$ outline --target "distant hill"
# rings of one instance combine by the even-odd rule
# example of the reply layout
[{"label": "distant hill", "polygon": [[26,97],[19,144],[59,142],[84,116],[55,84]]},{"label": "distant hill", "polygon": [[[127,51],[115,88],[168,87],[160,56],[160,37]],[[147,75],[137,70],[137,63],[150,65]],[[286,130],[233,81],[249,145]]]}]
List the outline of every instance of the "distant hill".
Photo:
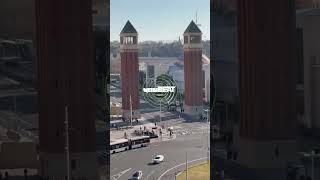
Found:
[{"label": "distant hill", "polygon": [[[182,58],[183,56],[183,46],[180,41],[175,41],[168,43],[152,41],[145,41],[139,43],[139,56],[148,56],[148,53],[151,52],[151,56],[156,57],[178,57]],[[110,53],[116,55],[119,51],[120,45],[119,41],[112,41],[110,44]],[[210,40],[203,41],[203,52],[206,56],[210,57],[210,42]]]}]

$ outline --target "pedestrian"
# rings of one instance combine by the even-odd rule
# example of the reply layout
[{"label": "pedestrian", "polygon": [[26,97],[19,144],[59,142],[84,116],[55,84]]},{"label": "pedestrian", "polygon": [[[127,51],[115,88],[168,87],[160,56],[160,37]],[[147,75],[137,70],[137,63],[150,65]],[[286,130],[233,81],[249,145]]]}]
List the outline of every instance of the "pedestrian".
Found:
[{"label": "pedestrian", "polygon": [[144,126],[144,132],[146,130],[146,126]]},{"label": "pedestrian", "polygon": [[124,132],[124,138],[127,139],[127,134],[128,133]]},{"label": "pedestrian", "polygon": [[140,125],[140,130],[141,132],[142,128]]}]

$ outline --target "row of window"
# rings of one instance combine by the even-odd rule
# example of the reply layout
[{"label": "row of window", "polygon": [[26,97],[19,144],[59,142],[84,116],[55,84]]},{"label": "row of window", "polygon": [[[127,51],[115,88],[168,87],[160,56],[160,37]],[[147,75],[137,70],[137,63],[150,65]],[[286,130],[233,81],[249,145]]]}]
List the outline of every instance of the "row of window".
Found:
[{"label": "row of window", "polygon": [[127,142],[126,143],[122,143],[114,145],[112,145],[110,146],[111,150],[120,148],[125,147],[126,147],[130,144]]},{"label": "row of window", "polygon": [[123,44],[137,44],[137,37],[135,36],[126,36],[124,37],[120,37],[120,43]]},{"label": "row of window", "polygon": [[188,44],[191,43],[189,44],[197,43],[201,43],[201,36],[190,36],[190,40],[188,36],[184,36],[184,44]]}]

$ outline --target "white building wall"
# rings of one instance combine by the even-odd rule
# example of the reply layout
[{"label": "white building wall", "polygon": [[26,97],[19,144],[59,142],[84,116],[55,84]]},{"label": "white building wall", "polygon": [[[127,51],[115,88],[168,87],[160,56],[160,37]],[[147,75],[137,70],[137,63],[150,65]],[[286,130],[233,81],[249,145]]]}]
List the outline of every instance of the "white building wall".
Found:
[{"label": "white building wall", "polygon": [[210,64],[205,64],[207,65],[203,65],[203,69],[205,72],[205,81],[204,79],[205,83],[205,98],[207,102],[210,102]]}]

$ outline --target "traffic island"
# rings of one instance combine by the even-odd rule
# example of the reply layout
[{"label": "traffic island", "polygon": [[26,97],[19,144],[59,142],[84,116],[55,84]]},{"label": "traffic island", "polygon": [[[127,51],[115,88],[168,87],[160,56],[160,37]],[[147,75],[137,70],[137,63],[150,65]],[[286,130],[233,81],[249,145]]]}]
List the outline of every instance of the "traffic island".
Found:
[{"label": "traffic island", "polygon": [[210,180],[210,162],[205,162],[207,163],[203,163],[192,166],[189,167],[187,172],[185,171],[182,172],[176,176],[176,180],[187,180],[185,179],[192,180]]}]

